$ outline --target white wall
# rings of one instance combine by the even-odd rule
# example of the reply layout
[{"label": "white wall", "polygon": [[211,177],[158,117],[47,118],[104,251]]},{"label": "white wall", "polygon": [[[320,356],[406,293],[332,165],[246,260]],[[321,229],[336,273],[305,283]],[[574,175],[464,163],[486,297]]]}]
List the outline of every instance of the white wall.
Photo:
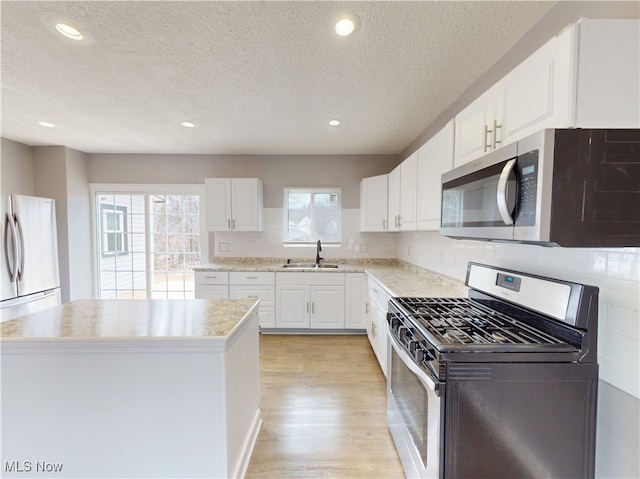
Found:
[{"label": "white wall", "polygon": [[596,286],[600,288],[599,305],[598,356],[601,383],[598,409],[597,478],[640,478],[640,463],[638,457],[640,430],[639,418],[640,403],[640,248],[566,248],[448,239],[435,232],[398,233],[397,257],[411,263],[461,280],[465,279],[468,261],[475,261]]}]

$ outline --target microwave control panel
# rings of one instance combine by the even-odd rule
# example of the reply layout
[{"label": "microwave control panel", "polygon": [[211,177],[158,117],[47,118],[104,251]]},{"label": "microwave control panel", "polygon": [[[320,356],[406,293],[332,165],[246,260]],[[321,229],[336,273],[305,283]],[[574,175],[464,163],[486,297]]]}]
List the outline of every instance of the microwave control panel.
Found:
[{"label": "microwave control panel", "polygon": [[518,155],[517,165],[518,171],[518,198],[515,224],[518,226],[534,226],[536,219],[536,204],[538,189],[538,162],[539,150],[534,150],[523,154]]}]

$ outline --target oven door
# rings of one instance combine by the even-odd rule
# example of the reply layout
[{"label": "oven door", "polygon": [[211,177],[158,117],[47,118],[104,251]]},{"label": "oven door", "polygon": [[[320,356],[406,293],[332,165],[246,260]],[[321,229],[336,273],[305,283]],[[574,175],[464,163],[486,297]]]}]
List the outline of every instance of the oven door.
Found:
[{"label": "oven door", "polygon": [[436,392],[436,383],[432,377],[418,367],[398,343],[391,332],[387,332],[389,338],[387,386],[388,399],[387,414],[388,423],[407,478],[434,479],[439,478],[440,460],[440,429],[441,399]]}]

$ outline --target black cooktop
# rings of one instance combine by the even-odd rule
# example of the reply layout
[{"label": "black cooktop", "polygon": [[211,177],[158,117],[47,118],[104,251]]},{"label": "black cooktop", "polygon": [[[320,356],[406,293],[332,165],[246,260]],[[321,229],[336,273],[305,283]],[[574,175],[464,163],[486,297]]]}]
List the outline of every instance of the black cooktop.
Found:
[{"label": "black cooktop", "polygon": [[434,340],[435,344],[498,345],[506,344],[517,345],[533,344],[538,345],[549,344],[562,344],[562,341],[515,318],[487,307],[477,301],[467,298],[394,298],[394,300],[420,329],[427,332]]}]

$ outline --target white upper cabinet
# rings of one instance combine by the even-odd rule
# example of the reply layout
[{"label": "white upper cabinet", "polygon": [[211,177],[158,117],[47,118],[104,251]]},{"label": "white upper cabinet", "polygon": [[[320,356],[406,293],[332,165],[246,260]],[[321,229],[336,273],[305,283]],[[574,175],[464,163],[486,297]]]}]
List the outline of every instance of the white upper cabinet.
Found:
[{"label": "white upper cabinet", "polygon": [[638,128],[640,124],[640,96],[639,92],[640,24],[637,20],[582,20],[559,33],[463,110],[455,118],[455,150],[454,167],[468,162],[487,152],[503,146],[544,128]]},{"label": "white upper cabinet", "polygon": [[491,148],[489,126],[493,124],[495,117],[495,88],[492,87],[459,113],[455,118],[455,155],[454,166],[458,166],[480,156]]},{"label": "white upper cabinet", "polygon": [[263,231],[263,186],[262,181],[256,178],[210,178],[205,180],[207,212],[207,223],[208,231]]},{"label": "white upper cabinet", "polygon": [[443,128],[418,150],[417,155],[417,230],[438,230],[440,226],[441,202],[441,175],[452,169],[454,152],[454,121],[450,120]]},{"label": "white upper cabinet", "polygon": [[365,178],[360,182],[360,208],[361,224],[360,231],[365,232],[374,232],[387,231],[388,174]]},{"label": "white upper cabinet", "polygon": [[401,184],[400,177],[401,171],[401,166],[399,165],[388,174],[388,210],[387,219],[388,231],[399,231],[400,227],[399,221],[400,213],[400,188]]},{"label": "white upper cabinet", "polygon": [[417,155],[415,152],[394,169],[388,176],[388,212],[387,219],[388,231],[410,231],[416,229],[416,219]]},{"label": "white upper cabinet", "polygon": [[400,230],[405,231],[411,231],[416,229],[416,215],[417,193],[417,153],[415,152],[410,156],[404,160],[400,166],[400,215],[399,222]]}]

